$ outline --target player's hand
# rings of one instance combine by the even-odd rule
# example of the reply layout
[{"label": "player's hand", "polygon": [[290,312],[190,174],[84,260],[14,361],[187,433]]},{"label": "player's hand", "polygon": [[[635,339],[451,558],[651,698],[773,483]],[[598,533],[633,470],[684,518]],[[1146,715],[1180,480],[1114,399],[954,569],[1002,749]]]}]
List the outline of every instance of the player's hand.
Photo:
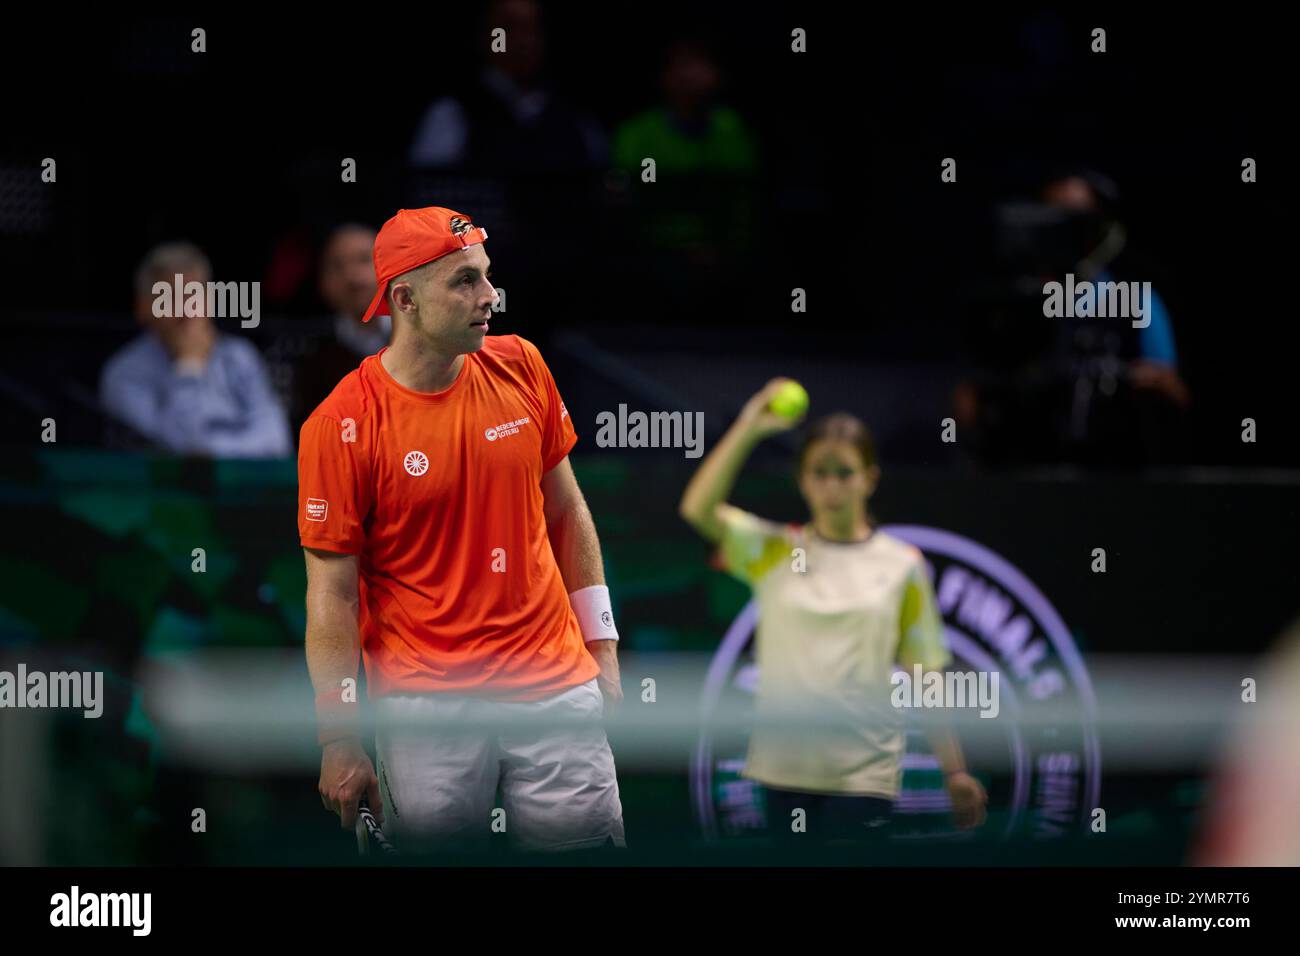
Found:
[{"label": "player's hand", "polygon": [[341,829],[349,830],[355,827],[359,801],[364,796],[377,820],[382,826],[383,820],[383,808],[378,782],[372,762],[358,740],[340,740],[328,744],[323,748],[319,789],[323,805],[329,810],[340,815]]},{"label": "player's hand", "polygon": [[607,714],[622,703],[623,697],[617,652],[617,641],[609,640],[601,640],[588,643],[587,648],[600,667],[600,673],[597,678],[599,688],[605,703],[605,709]]},{"label": "player's hand", "polygon": [[742,409],[737,421],[739,426],[754,439],[759,440],[781,432],[787,431],[797,426],[803,418],[791,418],[774,413],[767,407],[782,385],[793,380],[785,377],[779,377],[771,380],[748,400]]},{"label": "player's hand", "polygon": [[966,772],[958,772],[947,776],[946,785],[953,808],[956,824],[959,829],[968,829],[983,825],[987,816],[986,812],[987,796],[985,790],[978,780]]}]

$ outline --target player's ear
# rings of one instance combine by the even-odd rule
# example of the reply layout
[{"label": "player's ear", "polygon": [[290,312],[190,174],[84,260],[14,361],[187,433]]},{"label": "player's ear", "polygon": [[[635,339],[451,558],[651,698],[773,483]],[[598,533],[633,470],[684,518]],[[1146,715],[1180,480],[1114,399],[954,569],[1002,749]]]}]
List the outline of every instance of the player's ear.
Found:
[{"label": "player's ear", "polygon": [[412,312],[416,310],[415,291],[412,283],[408,280],[393,282],[390,286],[388,292],[390,308],[395,316],[400,312]]}]

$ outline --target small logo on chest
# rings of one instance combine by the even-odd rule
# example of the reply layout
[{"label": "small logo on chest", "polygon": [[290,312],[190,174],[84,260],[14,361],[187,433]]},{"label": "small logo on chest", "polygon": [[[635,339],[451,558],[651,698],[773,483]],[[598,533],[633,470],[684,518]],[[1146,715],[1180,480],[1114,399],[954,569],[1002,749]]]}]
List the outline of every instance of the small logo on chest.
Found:
[{"label": "small logo on chest", "polygon": [[408,474],[418,477],[427,472],[429,465],[428,457],[422,451],[409,451],[405,456],[403,460],[404,467]]},{"label": "small logo on chest", "polygon": [[496,426],[487,428],[484,433],[485,438],[489,441],[495,441],[513,434],[517,434],[522,426],[527,424],[531,421],[527,416],[517,420],[503,423]]}]

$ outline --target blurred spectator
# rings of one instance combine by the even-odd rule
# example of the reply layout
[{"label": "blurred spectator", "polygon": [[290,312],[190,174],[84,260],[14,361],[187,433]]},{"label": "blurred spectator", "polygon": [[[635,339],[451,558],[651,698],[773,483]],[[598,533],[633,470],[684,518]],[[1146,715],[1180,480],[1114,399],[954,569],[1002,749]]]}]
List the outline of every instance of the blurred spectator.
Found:
[{"label": "blurred spectator", "polygon": [[504,29],[505,50],[486,53],[486,62],[474,81],[455,94],[437,99],[427,110],[418,124],[408,156],[413,167],[452,168],[497,174],[600,168],[606,163],[607,147],[605,134],[593,117],[569,104],[552,89],[545,74],[546,38],[539,5],[531,0],[496,0],[486,8],[481,38],[485,51],[493,29]]},{"label": "blurred spectator", "polygon": [[[698,301],[700,289],[733,280],[718,269],[742,269],[753,248],[754,195],[753,182],[759,167],[756,145],[739,113],[719,100],[724,74],[710,48],[699,40],[682,38],[667,47],[659,80],[661,103],[622,122],[614,132],[613,162],[625,191],[619,196],[619,178],[613,178],[615,198],[633,203],[635,212],[628,220],[633,230],[633,268],[657,264],[655,274],[645,277],[681,303]],[[654,159],[656,180],[649,193],[639,185],[645,159]],[[636,248],[644,241],[650,250]]]},{"label": "blurred spectator", "polygon": [[721,70],[709,49],[698,41],[682,39],[669,45],[660,79],[663,103],[623,122],[614,134],[614,165],[619,168],[639,175],[643,158],[653,157],[660,173],[702,172],[753,173],[757,168],[757,152],[746,126],[737,111],[717,101],[722,81]]},{"label": "blurred spectator", "polygon": [[[608,166],[608,136],[594,115],[556,89],[548,69],[548,41],[542,9],[534,0],[496,0],[485,7],[470,48],[481,56],[481,65],[456,68],[439,76],[439,85],[453,85],[449,93],[435,100],[420,117],[407,155],[410,165],[407,204],[422,208],[436,197],[437,204],[474,212],[475,221],[488,228],[498,274],[509,277],[510,299],[528,304],[567,295],[568,245],[554,241],[556,223],[595,222],[602,213],[600,185]],[[552,316],[546,309],[529,309],[530,335],[543,336]],[[493,30],[504,30],[504,50],[493,51]]]},{"label": "blurred spectator", "polygon": [[[1074,172],[1049,181],[1043,189],[1042,200],[1049,206],[1099,222],[1101,235],[1096,246],[1076,267],[1076,277],[1098,283],[1119,281],[1112,267],[1124,249],[1126,238],[1123,226],[1106,206],[1104,195],[1110,184]],[[1155,393],[1177,407],[1185,407],[1190,401],[1189,393],[1179,374],[1172,322],[1168,309],[1157,291],[1153,287],[1149,306],[1149,325],[1132,331],[1136,334],[1136,347],[1130,347],[1125,373],[1130,384],[1139,391]],[[1130,275],[1124,279],[1140,279]]]},{"label": "blurred spectator", "polygon": [[968,340],[974,370],[954,391],[954,413],[959,425],[975,436],[974,446],[983,461],[998,463],[1070,463],[1118,466],[1160,463],[1176,460],[1190,393],[1180,374],[1170,312],[1153,283],[1145,309],[1146,327],[1136,328],[1124,316],[1045,317],[1043,312],[1045,283],[1073,274],[1075,283],[1153,282],[1149,269],[1133,264],[1124,223],[1119,218],[1117,189],[1106,176],[1083,168],[1048,176],[1034,201],[1000,205],[991,280],[978,298]]},{"label": "blurred spectator", "polygon": [[242,337],[220,334],[208,314],[155,317],[153,285],[161,280],[171,285],[179,274],[182,284],[210,282],[213,273],[205,253],[188,242],[160,244],[147,254],[135,274],[135,318],[146,331],[111,356],[100,375],[100,400],[104,410],[156,444],[174,452],[238,458],[277,457],[290,455],[292,448],[286,416],[270,387],[265,365],[256,348]]},{"label": "blurred spectator", "polygon": [[361,320],[376,290],[373,257],[374,229],[358,224],[346,224],[336,228],[326,240],[319,264],[319,295],[332,314],[326,334],[305,338],[295,356],[289,405],[291,426],[295,435],[307,417],[346,375],[357,368],[363,358],[375,353],[388,344],[391,331],[391,316],[377,316],[367,324]]}]

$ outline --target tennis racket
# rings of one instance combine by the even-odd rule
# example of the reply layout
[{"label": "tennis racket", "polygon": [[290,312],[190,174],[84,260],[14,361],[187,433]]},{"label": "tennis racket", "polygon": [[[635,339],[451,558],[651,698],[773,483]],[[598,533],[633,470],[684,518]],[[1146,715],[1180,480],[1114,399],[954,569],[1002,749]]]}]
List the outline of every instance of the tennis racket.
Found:
[{"label": "tennis racket", "polygon": [[359,802],[356,829],[358,845],[358,850],[361,856],[369,856],[371,852],[371,845],[377,846],[384,855],[397,856],[398,852],[386,837],[378,821],[369,807],[367,799],[363,797]]}]

